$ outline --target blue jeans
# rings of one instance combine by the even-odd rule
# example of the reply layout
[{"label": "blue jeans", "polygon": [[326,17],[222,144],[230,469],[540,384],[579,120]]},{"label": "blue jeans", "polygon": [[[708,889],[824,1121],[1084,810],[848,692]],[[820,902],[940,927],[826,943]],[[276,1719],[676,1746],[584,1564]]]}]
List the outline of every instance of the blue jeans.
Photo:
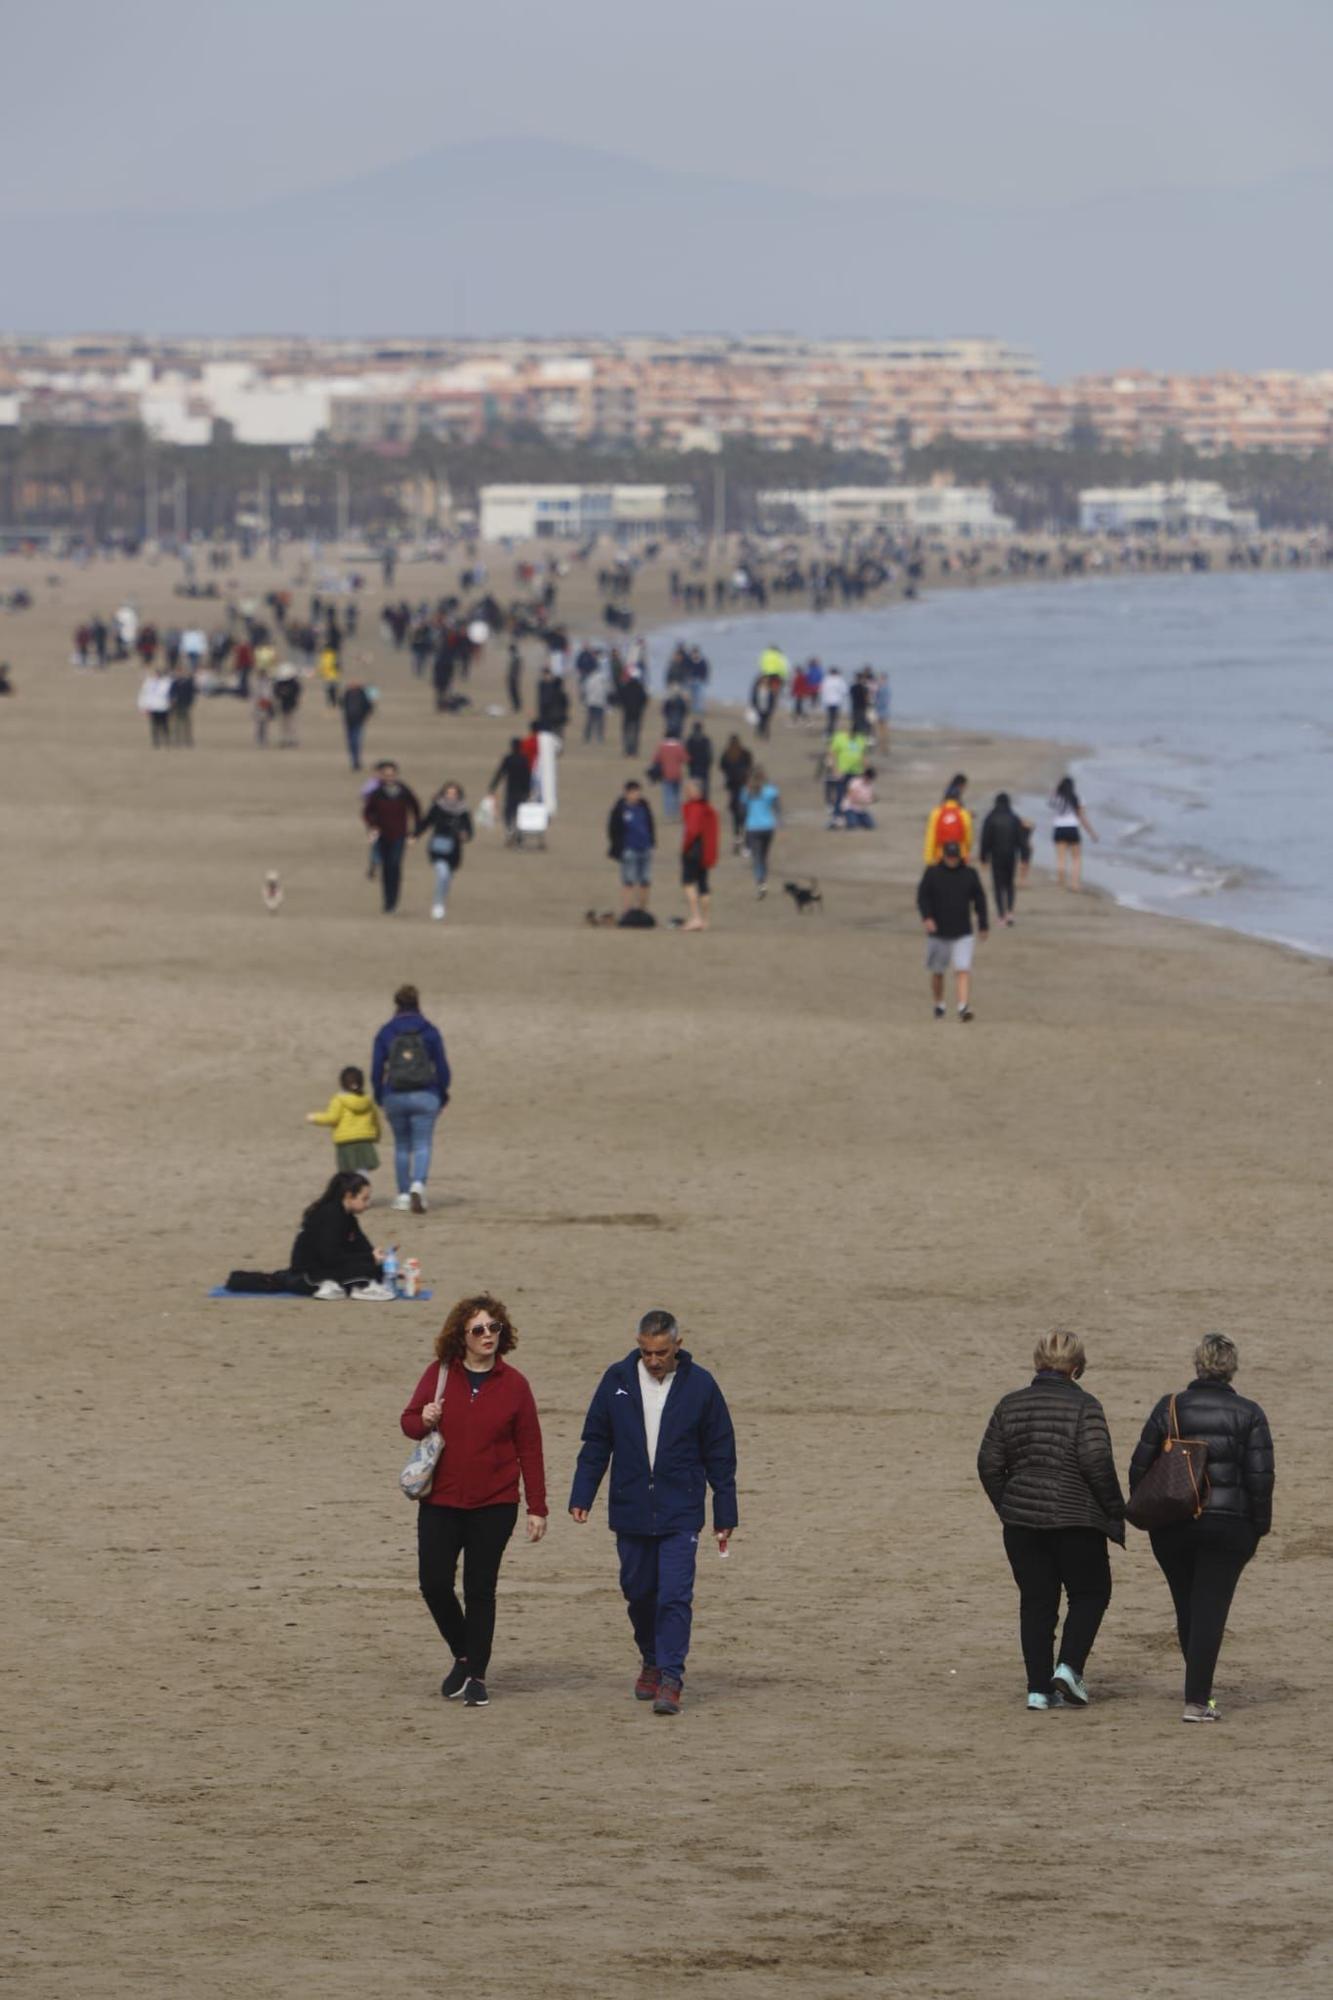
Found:
[{"label": "blue jeans", "polygon": [[674,821],[680,818],[681,794],[682,789],[680,781],[662,779],[662,800],[663,816],[665,820]]},{"label": "blue jeans", "polygon": [[364,722],[353,723],[345,721],[345,733],[350,765],[353,770],[361,770],[361,750]]},{"label": "blue jeans", "polygon": [[645,1665],[658,1667],[663,1675],[679,1682],[683,1679],[691,1634],[693,1593],[699,1534],[678,1532],[657,1536],[617,1535],[621,1585],[635,1639]]},{"label": "blue jeans", "polygon": [[442,1101],[435,1091],[420,1090],[403,1092],[385,1092],[383,1109],[394,1136],[396,1177],[399,1194],[407,1194],[414,1181],[426,1182],[430,1171],[434,1125],[442,1110]]}]

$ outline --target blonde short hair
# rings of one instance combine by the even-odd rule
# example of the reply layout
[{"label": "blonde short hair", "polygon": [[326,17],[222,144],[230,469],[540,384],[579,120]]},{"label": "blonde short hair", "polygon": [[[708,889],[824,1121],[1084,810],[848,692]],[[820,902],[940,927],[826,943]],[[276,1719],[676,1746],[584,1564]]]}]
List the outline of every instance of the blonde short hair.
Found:
[{"label": "blonde short hair", "polygon": [[1228,1337],[1219,1333],[1207,1333],[1195,1349],[1193,1359],[1197,1378],[1230,1383],[1240,1365],[1237,1345]]},{"label": "blonde short hair", "polygon": [[1034,1366],[1037,1371],[1053,1370],[1076,1377],[1082,1374],[1086,1365],[1086,1353],[1081,1338],[1067,1330],[1055,1329],[1039,1339],[1034,1349]]}]

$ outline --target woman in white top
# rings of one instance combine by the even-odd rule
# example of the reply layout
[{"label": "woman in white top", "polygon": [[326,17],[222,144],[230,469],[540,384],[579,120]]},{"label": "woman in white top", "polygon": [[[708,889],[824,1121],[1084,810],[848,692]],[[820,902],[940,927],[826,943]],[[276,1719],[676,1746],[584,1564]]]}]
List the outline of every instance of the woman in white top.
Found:
[{"label": "woman in white top", "polygon": [[1094,842],[1098,837],[1081,805],[1072,777],[1065,776],[1061,780],[1051,801],[1054,817],[1053,832],[1059,885],[1078,891],[1081,886],[1081,856],[1082,834],[1085,830]]}]

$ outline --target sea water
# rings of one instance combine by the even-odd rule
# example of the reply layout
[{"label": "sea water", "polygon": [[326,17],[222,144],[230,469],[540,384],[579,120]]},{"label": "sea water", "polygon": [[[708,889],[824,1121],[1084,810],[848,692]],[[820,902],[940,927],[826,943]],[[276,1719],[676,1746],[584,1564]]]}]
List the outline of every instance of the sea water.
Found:
[{"label": "sea water", "polygon": [[[958,590],[891,607],[819,614],[784,612],[672,627],[652,643],[656,679],[677,636],[701,643],[714,669],[711,692],[722,701],[746,700],[763,644],[776,641],[795,664],[814,656],[849,673],[867,663],[890,673],[894,722],[1042,738],[1077,746],[1069,766],[1101,844],[1085,843],[1085,878],[1129,905],[1218,924],[1333,957],[1333,851],[1327,821],[1333,786],[1333,575],[1319,570],[1136,577]],[[1038,824],[1037,858],[1050,862],[1050,805],[1011,788],[1017,806]],[[991,801],[972,792],[968,801],[981,815]]]}]

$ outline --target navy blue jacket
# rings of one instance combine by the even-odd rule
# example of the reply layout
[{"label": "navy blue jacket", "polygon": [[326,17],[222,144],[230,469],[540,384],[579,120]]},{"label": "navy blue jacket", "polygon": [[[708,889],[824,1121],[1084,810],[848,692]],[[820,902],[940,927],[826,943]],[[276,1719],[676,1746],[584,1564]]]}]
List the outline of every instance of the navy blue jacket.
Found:
[{"label": "navy blue jacket", "polygon": [[712,1486],[715,1530],[737,1526],[735,1434],[724,1397],[714,1378],[682,1349],[663,1410],[654,1466],[649,1465],[637,1349],[607,1370],[593,1398],[586,1419],[569,1504],[571,1508],[590,1509],[610,1463],[609,1525],[616,1533],[647,1536],[699,1531],[705,1524],[706,1488]]},{"label": "navy blue jacket", "polygon": [[417,1011],[403,1011],[396,1014],[380,1028],[375,1038],[372,1060],[372,1086],[375,1102],[382,1104],[384,1095],[384,1071],[393,1042],[400,1033],[420,1033],[434,1063],[436,1074],[436,1088],[443,1104],[448,1102],[451,1074],[441,1037],[437,1028]]}]

